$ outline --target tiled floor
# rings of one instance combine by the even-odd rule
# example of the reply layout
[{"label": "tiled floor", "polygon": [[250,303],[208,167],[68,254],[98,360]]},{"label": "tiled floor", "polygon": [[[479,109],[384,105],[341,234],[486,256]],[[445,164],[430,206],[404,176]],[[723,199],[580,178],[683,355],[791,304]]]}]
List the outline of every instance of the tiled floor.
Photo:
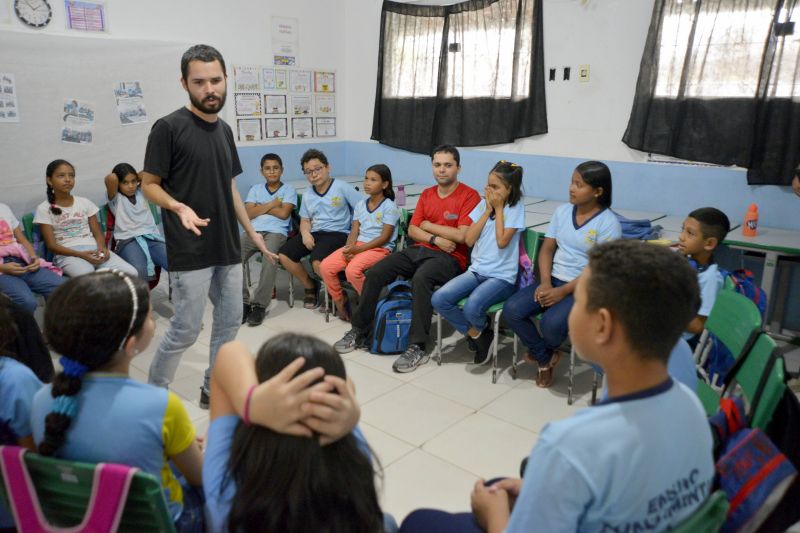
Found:
[{"label": "tiled floor", "polygon": [[[465,364],[471,358],[461,337],[445,325],[444,360],[440,367],[432,360],[413,373],[397,374],[390,369],[395,356],[377,356],[359,350],[344,356],[347,371],[354,381],[362,408],[361,427],[380,460],[384,475],[379,484],[383,507],[400,521],[414,508],[430,507],[456,511],[468,510],[471,487],[479,477],[489,478],[499,475],[518,475],[520,461],[528,455],[542,427],[549,421],[565,417],[587,404],[591,386],[591,373],[587,366],[579,364],[576,386],[578,396],[574,406],[568,406],[566,400],[566,358],[558,368],[559,378],[552,390],[541,390],[534,385],[532,369],[523,366],[516,381],[509,374],[512,350],[510,344],[501,345],[500,364],[502,371],[496,384],[491,384],[491,368]],[[333,344],[350,326],[334,317],[327,324],[320,312],[304,310],[300,301],[291,310],[287,303],[287,273],[281,272],[278,277],[279,293],[264,323],[258,327],[242,326],[237,336],[255,352],[265,340],[282,331],[300,331],[313,334]],[[209,303],[200,339],[184,355],[171,388],[182,398],[200,435],[208,429],[208,414],[197,406],[203,371],[207,367],[211,318]],[[157,329],[155,338],[149,348],[134,360],[131,372],[134,378],[144,380],[156,349],[167,328],[172,309],[167,299],[166,282],[152,292]]]}]

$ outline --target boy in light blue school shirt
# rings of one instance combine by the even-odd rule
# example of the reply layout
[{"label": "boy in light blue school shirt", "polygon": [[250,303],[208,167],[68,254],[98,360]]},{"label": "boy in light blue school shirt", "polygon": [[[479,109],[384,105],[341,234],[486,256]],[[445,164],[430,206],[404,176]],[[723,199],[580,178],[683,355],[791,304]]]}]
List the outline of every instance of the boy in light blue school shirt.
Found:
[{"label": "boy in light blue school shirt", "polygon": [[555,253],[553,261],[552,277],[567,283],[578,277],[586,263],[586,254],[589,248],[603,242],[619,239],[622,234],[620,223],[616,216],[609,208],[604,209],[578,228],[575,216],[577,207],[571,204],[563,204],[555,210],[545,236],[556,240],[558,247]]},{"label": "boy in light blue school shirt", "polygon": [[[289,184],[284,183],[273,193],[269,191],[267,182],[252,186],[246,198],[245,203],[264,204],[279,198],[284,203],[297,205],[297,194],[295,188]],[[263,232],[276,233],[287,237],[291,226],[291,217],[284,220],[270,214],[264,214],[252,219],[251,223],[254,229],[258,232]]]},{"label": "boy in light blue school shirt", "polygon": [[359,222],[359,234],[357,240],[361,242],[369,242],[379,237],[383,230],[383,225],[388,224],[394,226],[394,230],[390,239],[383,247],[391,251],[394,249],[398,231],[397,225],[399,218],[399,211],[394,201],[385,197],[375,210],[370,211],[368,206],[369,198],[361,200],[356,206],[353,217]]},{"label": "boy in light blue school shirt", "polygon": [[299,213],[301,218],[311,220],[311,232],[332,232],[349,233],[352,221],[352,212],[365,197],[349,183],[334,178],[325,194],[320,194],[312,187],[308,188],[302,202]]},{"label": "boy in light blue school shirt", "polygon": [[[503,249],[498,247],[495,229],[495,218],[489,218],[474,247],[471,257],[471,263],[467,270],[486,277],[497,278],[512,284],[516,282],[519,264],[519,244],[520,232],[525,229],[525,212],[523,203],[519,202],[511,208],[507,203],[503,209],[505,228],[513,228],[518,230],[514,235],[510,243]],[[481,201],[468,216],[473,221],[477,221],[486,209],[486,201]]]}]

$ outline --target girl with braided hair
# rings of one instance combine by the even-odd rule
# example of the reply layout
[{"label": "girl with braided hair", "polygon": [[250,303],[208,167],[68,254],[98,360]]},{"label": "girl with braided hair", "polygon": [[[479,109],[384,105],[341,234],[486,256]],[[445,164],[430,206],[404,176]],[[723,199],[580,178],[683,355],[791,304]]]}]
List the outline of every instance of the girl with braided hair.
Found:
[{"label": "girl with braided hair", "polygon": [[133,380],[129,374],[130,362],[152,341],[155,326],[150,307],[148,287],[140,279],[119,271],[100,270],[68,281],[54,292],[45,310],[45,333],[53,351],[61,354],[60,362],[63,370],[56,375],[52,384],[41,389],[33,399],[32,424],[34,439],[41,454],[85,462],[112,462],[135,466],[161,480],[168,505],[178,531],[201,531],[203,526],[201,477],[202,453],[195,437],[195,430],[180,399],[173,392]]}]

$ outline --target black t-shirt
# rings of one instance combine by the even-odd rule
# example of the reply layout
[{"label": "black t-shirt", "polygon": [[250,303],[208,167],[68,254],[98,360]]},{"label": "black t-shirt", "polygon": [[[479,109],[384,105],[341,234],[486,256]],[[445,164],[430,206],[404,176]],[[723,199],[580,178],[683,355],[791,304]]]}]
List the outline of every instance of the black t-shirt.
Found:
[{"label": "black t-shirt", "polygon": [[200,229],[202,235],[198,236],[183,227],[178,216],[171,211],[162,209],[169,267],[169,271],[186,271],[235,264],[241,261],[239,231],[233,204],[231,182],[242,170],[230,126],[221,119],[211,124],[185,108],[181,108],[155,122],[148,138],[143,170],[160,177],[165,191],[178,201],[190,206],[200,218],[210,218],[209,225]]}]

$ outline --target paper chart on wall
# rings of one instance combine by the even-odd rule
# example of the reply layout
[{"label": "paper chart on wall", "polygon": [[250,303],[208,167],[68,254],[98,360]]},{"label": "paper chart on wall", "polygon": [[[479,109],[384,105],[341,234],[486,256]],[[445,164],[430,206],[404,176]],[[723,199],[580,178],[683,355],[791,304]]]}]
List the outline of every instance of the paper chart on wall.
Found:
[{"label": "paper chart on wall", "polygon": [[335,96],[331,95],[315,95],[315,105],[316,103],[315,111],[317,115],[324,115],[329,116],[335,114]]},{"label": "paper chart on wall", "polygon": [[275,89],[275,69],[271,68],[262,68],[262,90],[266,91]]},{"label": "paper chart on wall", "polygon": [[84,144],[91,144],[93,140],[94,112],[93,106],[89,103],[75,99],[71,100],[68,99],[64,101],[61,139],[63,143]]},{"label": "paper chart on wall", "polygon": [[234,91],[238,92],[240,91],[244,92],[257,91],[261,90],[261,87],[259,79],[259,71],[258,67],[250,66],[234,66],[234,79],[235,77]]},{"label": "paper chart on wall", "polygon": [[238,93],[234,95],[234,100],[235,114],[238,116],[261,116],[261,97],[260,93]]},{"label": "paper chart on wall", "polygon": [[313,137],[313,132],[312,119],[309,117],[304,117],[300,118],[292,118],[292,128],[293,138],[309,138]]},{"label": "paper chart on wall", "polygon": [[307,116],[312,114],[312,97],[309,95],[292,95],[292,115],[297,116]]},{"label": "paper chart on wall", "polygon": [[286,114],[286,95],[282,94],[278,95],[268,94],[264,96],[264,114]]},{"label": "paper chart on wall", "polygon": [[334,118],[320,117],[316,119],[317,137],[332,137],[336,136],[336,119]]},{"label": "paper chart on wall", "polygon": [[275,69],[275,89],[286,90],[288,86],[288,75],[286,69]]},{"label": "paper chart on wall", "polygon": [[267,138],[284,138],[288,137],[287,118],[265,118],[266,127],[265,129]]},{"label": "paper chart on wall", "polygon": [[263,139],[262,130],[262,123],[261,119],[237,119],[238,141],[259,141]]},{"label": "paper chart on wall", "polygon": [[311,71],[290,71],[290,91],[295,92],[311,92]]},{"label": "paper chart on wall", "polygon": [[0,123],[4,123],[19,122],[19,117],[17,97],[14,74],[8,73],[0,73]]},{"label": "paper chart on wall", "polygon": [[314,71],[315,92],[321,92],[325,93],[330,92],[335,92],[335,73],[322,71]]},{"label": "paper chart on wall", "polygon": [[66,23],[67,29],[91,32],[105,32],[107,29],[107,21],[105,9],[105,3],[86,0],[79,1],[71,0],[65,0]]},{"label": "paper chart on wall", "polygon": [[294,66],[297,62],[299,43],[299,22],[297,18],[281,17],[272,17],[271,31],[273,54],[273,65],[279,65]]},{"label": "paper chart on wall", "polygon": [[130,125],[149,121],[144,103],[141,82],[137,81],[130,82],[120,82],[114,86],[114,92],[119,120],[122,125]]}]

